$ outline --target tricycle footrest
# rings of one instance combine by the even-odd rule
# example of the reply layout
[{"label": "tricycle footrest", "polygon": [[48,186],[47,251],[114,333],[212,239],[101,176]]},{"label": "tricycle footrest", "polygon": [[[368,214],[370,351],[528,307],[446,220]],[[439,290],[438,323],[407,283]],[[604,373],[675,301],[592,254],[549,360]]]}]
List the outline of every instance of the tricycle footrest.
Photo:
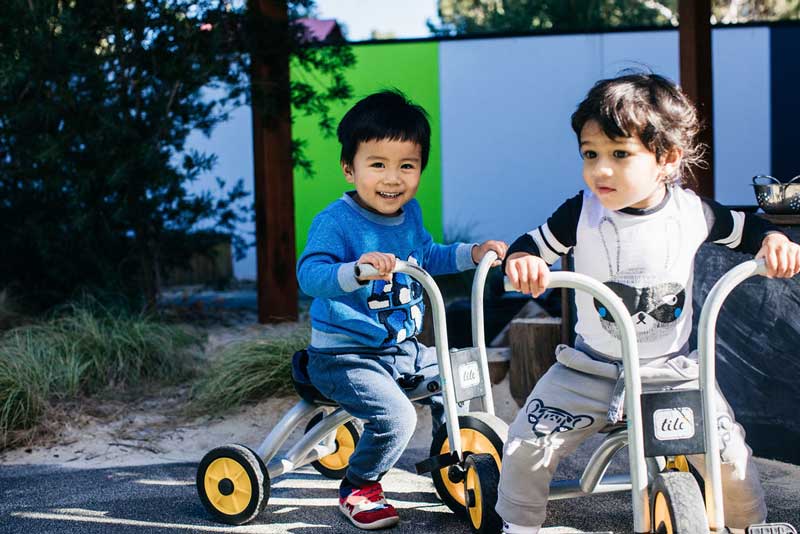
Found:
[{"label": "tricycle footrest", "polygon": [[459,462],[459,458],[457,454],[453,452],[449,452],[447,453],[431,457],[416,464],[416,470],[417,474],[424,474],[430,472],[437,471],[446,467],[457,464]]}]

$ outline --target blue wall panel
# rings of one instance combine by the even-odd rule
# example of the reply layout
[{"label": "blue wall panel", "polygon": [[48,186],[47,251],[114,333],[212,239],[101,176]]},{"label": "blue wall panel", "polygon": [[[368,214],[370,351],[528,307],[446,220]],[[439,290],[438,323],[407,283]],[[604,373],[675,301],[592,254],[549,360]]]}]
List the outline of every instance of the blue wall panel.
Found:
[{"label": "blue wall panel", "polygon": [[771,60],[772,131],[772,174],[777,177],[786,180],[800,174],[800,157],[798,153],[798,131],[800,127],[800,107],[798,103],[798,94],[800,94],[800,46],[800,27],[772,27],[770,40]]}]

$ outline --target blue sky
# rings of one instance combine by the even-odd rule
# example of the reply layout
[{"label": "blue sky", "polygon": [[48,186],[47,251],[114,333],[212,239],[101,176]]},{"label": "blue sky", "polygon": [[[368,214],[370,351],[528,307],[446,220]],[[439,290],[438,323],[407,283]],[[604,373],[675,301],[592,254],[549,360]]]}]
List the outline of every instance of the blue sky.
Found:
[{"label": "blue sky", "polygon": [[428,37],[430,35],[426,25],[426,19],[437,20],[437,0],[316,0],[318,17],[322,19],[334,18],[346,27],[348,41],[370,40],[371,30],[377,30],[382,33],[392,33],[398,38]]}]

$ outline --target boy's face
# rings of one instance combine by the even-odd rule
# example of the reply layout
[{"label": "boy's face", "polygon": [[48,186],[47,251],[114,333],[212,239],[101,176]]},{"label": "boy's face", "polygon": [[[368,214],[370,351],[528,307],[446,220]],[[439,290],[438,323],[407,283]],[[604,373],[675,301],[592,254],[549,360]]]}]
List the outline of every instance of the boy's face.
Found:
[{"label": "boy's face", "polygon": [[666,156],[663,162],[659,163],[655,154],[644,145],[638,137],[610,139],[596,121],[588,121],[582,128],[580,136],[580,149],[583,162],[583,178],[590,189],[598,198],[603,206],[611,210],[618,210],[629,207],[643,209],[653,207],[663,200],[666,192],[666,178],[675,170],[680,159],[680,151],[674,151]]},{"label": "boy's face", "polygon": [[420,145],[410,141],[384,140],[375,140],[360,143],[351,165],[341,164],[347,181],[355,185],[356,193],[355,199],[362,207],[379,214],[390,216],[399,214],[402,207],[414,197],[419,186],[422,162]]}]

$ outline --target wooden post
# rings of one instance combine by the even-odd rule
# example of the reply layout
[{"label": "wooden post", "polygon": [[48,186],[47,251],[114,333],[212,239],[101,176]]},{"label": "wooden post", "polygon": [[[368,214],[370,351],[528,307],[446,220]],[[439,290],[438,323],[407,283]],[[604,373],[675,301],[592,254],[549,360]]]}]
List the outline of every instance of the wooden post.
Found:
[{"label": "wooden post", "polygon": [[695,104],[704,127],[699,136],[700,140],[707,147],[706,156],[707,169],[695,169],[695,175],[698,181],[698,194],[710,198],[714,198],[714,179],[713,164],[714,160],[713,139],[713,104],[712,69],[711,14],[711,0],[679,0],[680,82],[682,89]]},{"label": "wooden post", "polygon": [[[264,323],[298,320],[298,287],[295,272],[295,245],[293,184],[291,144],[288,34],[288,13],[286,0],[252,0],[249,6],[275,22],[274,27],[283,29],[284,40],[276,39],[286,45],[266,59],[254,53],[251,82],[254,96],[252,110],[253,131],[258,307],[258,321]],[[260,95],[269,90],[271,114],[266,118],[260,106],[256,105]]]},{"label": "wooden post", "polygon": [[528,318],[512,320],[509,332],[509,342],[511,350],[511,359],[509,373],[509,383],[510,393],[517,403],[521,407],[538,380],[549,368],[556,361],[554,352],[561,339],[561,318]]}]

